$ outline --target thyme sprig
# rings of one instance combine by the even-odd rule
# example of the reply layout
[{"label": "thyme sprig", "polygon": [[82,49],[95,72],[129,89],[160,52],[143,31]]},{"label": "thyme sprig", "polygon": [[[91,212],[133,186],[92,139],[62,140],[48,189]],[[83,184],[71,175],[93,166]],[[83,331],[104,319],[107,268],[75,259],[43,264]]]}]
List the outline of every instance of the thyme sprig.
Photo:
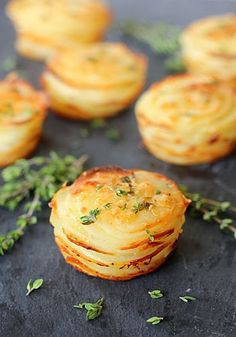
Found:
[{"label": "thyme sprig", "polygon": [[102,313],[104,303],[104,299],[102,298],[100,298],[97,302],[93,303],[82,303],[74,305],[74,308],[80,309],[84,309],[83,308],[87,311],[86,316],[86,320],[92,320],[100,316]]},{"label": "thyme sprig", "polygon": [[43,204],[49,201],[64,182],[73,182],[80,174],[83,170],[83,166],[88,156],[83,156],[78,159],[73,156],[69,155],[62,157],[54,152],[51,152],[49,157],[35,157],[29,160],[23,159],[8,167],[2,171],[2,184],[0,187],[0,206],[4,207],[10,210],[14,210],[21,206],[24,211],[16,220],[16,228],[4,234],[0,235],[0,255],[4,255],[7,251],[13,247],[16,242],[23,236],[27,227],[37,223],[38,220],[36,215],[42,208]]},{"label": "thyme sprig", "polygon": [[185,196],[191,200],[192,202],[190,206],[190,214],[193,216],[200,216],[203,220],[208,222],[212,221],[218,224],[220,230],[225,230],[232,234],[236,240],[236,226],[232,223],[235,223],[233,219],[227,215],[230,211],[236,213],[236,207],[233,207],[230,202],[226,201],[219,201],[203,197],[201,193],[191,193],[186,186],[181,185],[180,187]]},{"label": "thyme sprig", "polygon": [[118,30],[119,29],[125,34],[147,43],[158,55],[162,55],[166,57],[166,60],[164,64],[167,71],[171,73],[180,73],[186,71],[181,57],[181,51],[179,39],[181,31],[181,29],[177,26],[161,22],[155,23],[147,23],[127,21],[117,23]]}]

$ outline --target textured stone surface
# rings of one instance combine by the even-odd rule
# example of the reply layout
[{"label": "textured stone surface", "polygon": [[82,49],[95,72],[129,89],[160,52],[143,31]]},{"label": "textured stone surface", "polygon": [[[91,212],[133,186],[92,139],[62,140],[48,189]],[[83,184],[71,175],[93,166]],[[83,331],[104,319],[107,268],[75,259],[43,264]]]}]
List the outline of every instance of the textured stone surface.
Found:
[{"label": "textured stone surface", "polygon": [[[188,218],[177,249],[165,265],[155,273],[126,282],[111,282],[89,277],[73,270],[70,266],[66,265],[54,242],[52,229],[48,222],[49,211],[46,206],[39,223],[30,229],[13,251],[0,259],[0,336],[5,337],[23,336],[28,337],[145,337],[231,337],[236,336],[235,308],[236,278],[235,240],[220,232],[215,225]],[[154,169],[171,177],[179,183],[184,183],[190,186],[192,190],[201,191],[216,198],[225,198],[235,203],[236,189],[235,173],[236,167],[236,154],[211,166],[206,165],[187,168],[172,166],[157,160],[139,147],[140,139],[137,130],[132,108],[108,123],[122,130],[123,138],[119,143],[113,143],[106,139],[102,131],[97,131],[88,139],[80,139],[79,130],[85,123],[67,121],[50,114],[45,125],[43,139],[36,154],[46,154],[51,150],[78,155],[85,153],[90,154],[90,165],[98,165],[114,164],[126,167],[137,167],[145,169]],[[172,23],[184,25],[196,18],[211,14],[235,10],[235,1],[211,0],[160,0],[114,0],[110,2],[118,18],[135,18],[147,20],[159,19]],[[14,32],[3,11],[6,1],[0,0],[0,61],[13,52]],[[97,299],[104,296],[106,308],[102,317],[92,322],[85,322],[85,313],[73,308],[75,303]],[[126,40],[133,47],[150,55],[150,66],[147,86],[152,82],[165,76],[162,64],[144,44]],[[18,66],[27,72],[29,79],[36,85],[43,65],[18,57]],[[42,277],[46,280],[42,288],[28,297],[24,296],[28,279]],[[15,215],[0,209],[0,232],[4,232],[14,224]],[[194,302],[186,304],[177,299],[190,287],[191,294],[199,299]],[[151,300],[147,291],[158,287],[165,293],[165,297],[159,300]],[[165,321],[157,326],[147,325],[146,319],[154,315],[165,315]],[[119,39],[118,34],[108,38]]]}]

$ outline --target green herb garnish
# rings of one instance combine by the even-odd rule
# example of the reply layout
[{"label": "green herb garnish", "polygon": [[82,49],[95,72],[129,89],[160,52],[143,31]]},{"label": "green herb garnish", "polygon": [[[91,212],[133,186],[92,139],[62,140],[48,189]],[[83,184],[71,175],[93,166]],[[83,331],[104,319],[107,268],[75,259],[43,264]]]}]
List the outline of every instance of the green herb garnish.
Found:
[{"label": "green herb garnish", "polygon": [[212,221],[218,224],[220,230],[225,230],[232,234],[236,240],[236,226],[233,225],[233,219],[228,217],[223,217],[223,215],[229,211],[236,212],[236,207],[231,206],[231,203],[227,201],[223,201],[223,202],[210,199],[204,197],[199,193],[193,193],[189,192],[186,186],[181,185],[179,186],[182,191],[184,195],[192,201],[190,205],[190,215],[195,216],[200,216],[203,220],[208,222]]},{"label": "green herb garnish", "polygon": [[95,129],[100,129],[105,127],[106,125],[106,121],[104,119],[100,118],[93,120],[90,124],[90,128]]},{"label": "green herb garnish", "polygon": [[172,74],[184,73],[186,71],[184,63],[182,57],[180,53],[176,53],[171,56],[167,58],[164,64],[165,67],[168,72]]},{"label": "green herb garnish", "polygon": [[162,320],[163,322],[164,317],[157,316],[153,316],[146,320],[146,322],[152,324],[152,325],[156,325],[160,323]]},{"label": "green herb garnish", "polygon": [[26,296],[27,296],[33,291],[38,289],[42,286],[43,282],[43,279],[37,279],[34,281],[31,280],[33,279],[30,279],[27,285],[27,291]]},{"label": "green herb garnish", "polygon": [[126,203],[122,206],[122,210],[125,210],[127,207],[127,203]]},{"label": "green herb garnish", "polygon": [[83,138],[88,138],[90,135],[90,130],[91,129],[87,128],[84,127],[80,129],[80,136]]},{"label": "green herb garnish", "polygon": [[151,204],[151,203],[144,201],[143,202],[139,202],[135,205],[132,207],[132,211],[136,214],[140,211],[145,210],[143,209],[148,209]]},{"label": "green herb garnish", "polygon": [[120,178],[121,182],[131,184],[132,182],[130,177],[128,176],[124,176]]},{"label": "green herb garnish", "polygon": [[173,25],[161,22],[157,23],[145,24],[146,23],[127,21],[129,22],[122,22],[118,23],[118,28],[125,34],[133,37],[146,43],[159,55],[163,55],[166,57],[165,66],[168,71],[174,73],[184,72],[185,70],[181,57],[181,53],[180,40],[181,29]]},{"label": "green herb garnish", "polygon": [[103,206],[105,209],[109,209],[111,205],[111,203],[108,203]]},{"label": "green herb garnish", "polygon": [[187,296],[183,296],[179,297],[180,301],[181,299],[182,301],[187,303],[187,302],[196,300],[196,298],[191,296],[185,295]]},{"label": "green herb garnish", "polygon": [[124,190],[121,189],[117,189],[116,191],[116,195],[119,196],[123,196],[128,194],[128,192]]},{"label": "green herb garnish", "polygon": [[75,305],[74,304],[74,308],[83,309],[83,308],[87,311],[86,316],[86,320],[92,320],[98,317],[102,314],[104,299],[102,298],[97,301],[98,302],[92,303],[83,303]]},{"label": "green herb garnish", "polygon": [[155,191],[157,192],[154,194],[159,195],[161,194],[161,191],[159,189]]},{"label": "green herb garnish", "polygon": [[10,56],[6,58],[0,66],[0,71],[9,72],[15,69],[16,67],[16,58],[14,56]]},{"label": "green herb garnish", "polygon": [[90,214],[85,216],[80,217],[80,222],[84,225],[89,225],[95,222],[97,218],[97,214],[98,215],[100,214],[100,210],[97,208],[92,210],[88,213]]},{"label": "green herb garnish", "polygon": [[95,190],[98,191],[102,188],[102,185],[98,185],[100,184],[96,185]]},{"label": "green herb garnish", "polygon": [[128,176],[123,176],[125,177],[121,177],[120,179],[122,183],[124,183],[128,184],[129,188],[129,192],[127,193],[134,193],[134,191],[132,181],[130,177]]},{"label": "green herb garnish", "polygon": [[105,134],[107,138],[114,141],[118,141],[121,137],[120,131],[114,128],[111,128],[107,130]]},{"label": "green herb garnish", "polygon": [[155,242],[155,238],[151,233],[149,229],[145,229],[146,233],[148,234],[149,240],[153,242],[154,240]]},{"label": "green herb garnish", "polygon": [[60,156],[54,152],[51,152],[49,157],[35,157],[29,160],[21,159],[14,164],[4,169],[1,174],[3,182],[0,188],[0,205],[10,210],[15,210],[17,207],[22,206],[25,212],[16,219],[16,229],[10,231],[5,234],[0,235],[0,255],[4,255],[24,234],[27,227],[37,223],[38,220],[35,214],[40,211],[41,211],[43,204],[49,202],[55,193],[62,185],[66,180],[69,184],[79,176],[83,170],[83,165],[87,159],[87,156],[83,156],[78,159],[70,155],[63,157]]},{"label": "green herb garnish", "polygon": [[149,294],[151,298],[156,299],[163,297],[163,293],[162,295],[161,290],[157,289],[156,289],[152,291],[149,291],[148,294]]}]

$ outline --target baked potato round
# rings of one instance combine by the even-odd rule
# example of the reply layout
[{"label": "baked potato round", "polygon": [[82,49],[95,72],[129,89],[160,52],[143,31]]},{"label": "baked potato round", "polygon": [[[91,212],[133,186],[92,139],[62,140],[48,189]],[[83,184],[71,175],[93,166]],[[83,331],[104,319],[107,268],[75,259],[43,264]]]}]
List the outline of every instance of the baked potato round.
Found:
[{"label": "baked potato round", "polygon": [[181,39],[183,54],[183,58],[189,72],[196,74],[203,74],[211,76],[216,79],[229,81],[236,89],[236,15],[232,14],[227,14],[220,16],[214,16],[202,19],[190,25],[183,33]]},{"label": "baked potato round", "polygon": [[50,105],[55,112],[67,118],[80,119],[87,120],[102,117],[110,117],[114,115],[131,104],[139,93],[143,86],[145,81],[147,61],[144,56],[137,54],[130,50],[124,44],[118,43],[98,43],[83,48],[69,49],[58,52],[55,56],[48,61],[46,69],[42,76],[42,84],[50,99]]},{"label": "baked potato round", "polygon": [[18,159],[25,157],[34,150],[37,145],[41,135],[42,125],[45,118],[45,113],[47,102],[45,95],[40,92],[35,91],[30,84],[13,74],[11,74],[2,81],[0,83],[0,152],[0,166],[5,166],[14,162]]},{"label": "baked potato round", "polygon": [[116,167],[102,167],[85,172],[70,186],[64,186],[56,193],[50,204],[52,209],[50,220],[54,228],[55,240],[66,261],[76,269],[90,275],[111,280],[127,280],[151,272],[160,266],[175,247],[176,243],[182,231],[182,226],[185,220],[184,213],[190,201],[185,198],[174,182],[164,176],[157,173],[140,170],[128,170]]},{"label": "baked potato round", "polygon": [[141,96],[136,105],[136,116],[139,128],[144,144],[151,153],[158,158],[171,163],[186,165],[208,163],[213,161],[230,153],[236,147],[236,102],[234,93],[232,88],[221,82],[205,76],[186,75],[173,76],[155,84]]},{"label": "baked potato round", "polygon": [[11,0],[7,7],[7,13],[14,25],[17,33],[16,49],[21,54],[27,57],[35,59],[43,60],[49,57],[58,49],[68,47],[74,47],[80,44],[89,43],[101,40],[103,35],[111,20],[111,14],[105,4],[100,0],[42,0],[38,1],[32,0]]}]

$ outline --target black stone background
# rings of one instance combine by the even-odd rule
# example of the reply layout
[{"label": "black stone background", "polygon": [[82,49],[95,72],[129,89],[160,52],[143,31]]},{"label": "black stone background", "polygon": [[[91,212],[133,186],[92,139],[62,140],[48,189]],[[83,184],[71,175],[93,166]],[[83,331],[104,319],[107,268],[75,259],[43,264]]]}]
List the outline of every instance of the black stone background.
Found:
[{"label": "black stone background", "polygon": [[[53,231],[48,221],[49,210],[46,206],[38,224],[28,230],[25,236],[10,253],[0,259],[0,337],[70,337],[74,336],[87,337],[172,337],[236,337],[236,295],[236,268],[235,243],[234,239],[218,230],[217,226],[188,218],[184,227],[184,232],[174,253],[160,269],[149,275],[126,282],[113,282],[87,276],[76,271],[65,263],[54,242]],[[154,169],[174,179],[178,183],[188,184],[193,191],[201,191],[214,198],[228,199],[236,204],[235,154],[213,165],[206,165],[191,167],[183,167],[170,165],[156,159],[139,147],[140,139],[137,129],[132,107],[118,117],[111,120],[108,124],[121,130],[123,137],[118,143],[113,143],[105,138],[103,131],[96,131],[89,139],[80,139],[79,129],[87,124],[62,119],[49,113],[44,129],[43,138],[36,153],[47,155],[51,149],[63,154],[70,153],[77,155],[87,153],[90,157],[90,166],[113,164],[129,168]],[[194,19],[213,14],[234,11],[236,7],[236,1],[210,0],[114,0],[110,3],[117,18],[132,18],[149,21],[159,20],[184,26]],[[150,58],[149,72],[146,87],[151,83],[166,76],[161,59],[155,56],[145,44],[111,33],[108,38],[115,40],[122,39],[135,49],[147,53]],[[13,53],[14,31],[4,12],[5,0],[0,0],[0,61]],[[103,296],[106,300],[104,314],[98,319],[91,322],[85,322],[85,313],[73,308],[73,304],[84,301],[93,301]],[[18,67],[26,72],[29,79],[36,85],[42,69],[42,64],[18,57]],[[29,297],[25,297],[25,289],[29,278],[44,277],[45,283],[42,288]],[[0,232],[2,233],[13,226],[16,215],[0,209]],[[191,294],[197,297],[197,301],[186,304],[177,299],[191,287]],[[158,287],[165,293],[165,297],[159,300],[152,300],[146,292]],[[165,315],[165,320],[158,326],[147,325],[146,319],[154,315]]]}]

